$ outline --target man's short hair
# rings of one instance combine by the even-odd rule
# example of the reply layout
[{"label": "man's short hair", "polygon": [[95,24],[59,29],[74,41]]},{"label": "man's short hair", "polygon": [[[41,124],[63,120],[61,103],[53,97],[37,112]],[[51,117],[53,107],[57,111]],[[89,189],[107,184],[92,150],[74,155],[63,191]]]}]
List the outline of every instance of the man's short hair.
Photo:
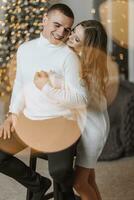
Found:
[{"label": "man's short hair", "polygon": [[60,4],[55,4],[50,7],[47,12],[48,14],[53,11],[57,11],[55,10],[59,11],[66,16],[71,18],[74,19],[74,15],[73,12],[70,7],[69,7],[65,4],[64,4],[58,3]]}]

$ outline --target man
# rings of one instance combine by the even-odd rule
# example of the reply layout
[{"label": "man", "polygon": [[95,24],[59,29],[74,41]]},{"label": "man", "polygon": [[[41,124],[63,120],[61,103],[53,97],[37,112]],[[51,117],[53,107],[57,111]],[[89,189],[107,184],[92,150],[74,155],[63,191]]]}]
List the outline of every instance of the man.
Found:
[{"label": "man", "polygon": [[[13,120],[20,111],[22,111],[22,103],[19,97],[16,103],[16,97],[22,90],[23,86],[34,82],[37,90],[40,89],[40,91],[36,91],[38,107],[35,107],[35,98],[30,102],[30,106],[24,109],[24,114],[31,119],[45,119],[62,116],[68,116],[68,110],[59,106],[61,102],[68,103],[72,102],[73,107],[79,102],[82,103],[85,101],[85,97],[83,93],[79,93],[79,61],[77,57],[64,43],[70,32],[74,19],[73,13],[69,7],[63,4],[54,4],[43,17],[43,31],[40,38],[27,42],[20,46],[17,53],[17,71],[9,111],[9,115],[0,130],[0,171],[5,174],[15,179],[33,192],[32,200],[41,200],[44,194],[50,186],[51,182],[47,179],[34,172],[21,161],[13,156],[16,153],[25,148],[25,145],[19,142],[19,140],[14,132]],[[55,181],[59,183],[63,200],[73,200],[75,199],[72,187],[73,183],[72,181],[73,169],[73,159],[75,148],[72,146],[66,150],[48,155],[49,169],[50,174]],[[64,75],[66,82],[68,82],[70,87],[68,93],[63,90],[55,92],[47,82],[38,72],[39,70],[48,71],[53,70],[60,74]],[[51,93],[53,94],[57,102],[57,107],[51,107],[48,102],[46,102],[38,92],[42,92],[43,95]],[[42,105],[46,104],[46,111],[42,110]]]}]

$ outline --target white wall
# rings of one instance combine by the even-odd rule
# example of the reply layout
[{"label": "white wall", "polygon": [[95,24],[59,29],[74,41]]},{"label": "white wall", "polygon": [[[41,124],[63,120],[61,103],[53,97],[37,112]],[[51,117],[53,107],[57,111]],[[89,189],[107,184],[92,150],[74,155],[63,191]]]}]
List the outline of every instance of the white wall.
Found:
[{"label": "white wall", "polygon": [[134,21],[133,23],[134,15],[134,2],[133,0],[129,0],[129,80],[133,82],[134,82]]},{"label": "white wall", "polygon": [[75,16],[75,24],[76,24],[81,21],[83,20],[90,19],[92,18],[91,9],[92,9],[93,1],[94,0],[50,0],[50,3],[64,3],[70,7],[73,11]]}]

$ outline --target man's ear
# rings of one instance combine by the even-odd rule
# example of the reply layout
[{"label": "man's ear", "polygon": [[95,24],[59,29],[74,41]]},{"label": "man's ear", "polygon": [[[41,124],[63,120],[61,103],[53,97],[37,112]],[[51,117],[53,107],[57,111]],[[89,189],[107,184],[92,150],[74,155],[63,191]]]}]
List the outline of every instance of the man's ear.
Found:
[{"label": "man's ear", "polygon": [[45,26],[47,25],[48,17],[47,13],[46,12],[43,17],[43,22],[42,20],[43,26]]}]

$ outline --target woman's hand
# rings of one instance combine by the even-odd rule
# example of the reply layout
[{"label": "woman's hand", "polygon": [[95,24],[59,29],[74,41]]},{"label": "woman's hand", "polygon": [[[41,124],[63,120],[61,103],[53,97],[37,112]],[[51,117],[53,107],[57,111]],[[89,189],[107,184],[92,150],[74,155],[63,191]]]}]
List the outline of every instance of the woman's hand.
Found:
[{"label": "woman's hand", "polygon": [[34,84],[35,84],[37,88],[41,90],[49,80],[49,77],[47,72],[41,71],[40,72],[36,72],[34,79]]}]

